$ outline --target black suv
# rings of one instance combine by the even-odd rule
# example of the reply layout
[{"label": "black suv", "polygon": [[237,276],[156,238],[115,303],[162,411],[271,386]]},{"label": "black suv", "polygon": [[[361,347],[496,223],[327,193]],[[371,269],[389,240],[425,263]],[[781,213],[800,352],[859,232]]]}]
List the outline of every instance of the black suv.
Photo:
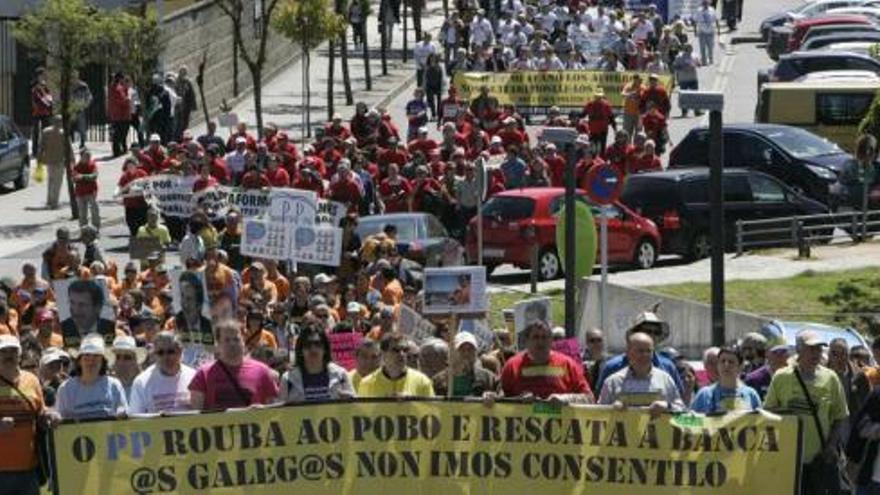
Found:
[{"label": "black suv", "polygon": [[[710,253],[710,220],[709,169],[677,169],[637,174],[628,176],[621,199],[623,203],[654,222],[660,230],[662,241],[661,253],[681,255],[691,260],[707,257]],[[739,220],[750,220],[829,213],[827,207],[813,200],[803,197],[773,177],[753,170],[732,168],[723,170],[725,225],[725,249],[732,250],[735,246],[735,223]]]},{"label": "black suv", "polygon": [[864,70],[873,72],[880,75],[880,62],[869,56],[855,53],[830,51],[799,51],[781,56],[773,68],[758,71],[758,89],[766,82],[790,82],[810,73],[822,71],[849,70]]},{"label": "black suv", "polygon": [[[793,189],[827,205],[833,210],[845,202],[846,192],[838,177],[850,167],[855,166],[854,158],[829,141],[801,128],[783,125],[749,123],[745,124],[731,124],[723,126],[724,167],[739,167],[756,169],[778,178]],[[709,129],[704,126],[692,129],[680,143],[670,152],[669,167],[691,168],[708,166],[709,140]]]},{"label": "black suv", "polygon": [[17,189],[22,189],[28,186],[30,175],[29,142],[15,125],[10,117],[0,114],[0,184],[12,181]]}]

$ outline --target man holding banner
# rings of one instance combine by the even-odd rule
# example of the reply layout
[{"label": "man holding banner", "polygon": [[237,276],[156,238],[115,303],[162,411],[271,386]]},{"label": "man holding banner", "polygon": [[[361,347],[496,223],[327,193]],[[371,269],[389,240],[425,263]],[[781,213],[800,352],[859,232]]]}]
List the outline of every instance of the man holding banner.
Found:
[{"label": "man holding banner", "polygon": [[[584,376],[582,366],[567,356],[552,350],[552,331],[545,321],[536,320],[527,326],[524,332],[527,349],[508,359],[501,373],[501,387],[504,395],[508,397],[535,397],[565,403],[588,404],[594,402],[594,396]],[[483,396],[489,402],[493,401],[496,394],[488,393]]]}]

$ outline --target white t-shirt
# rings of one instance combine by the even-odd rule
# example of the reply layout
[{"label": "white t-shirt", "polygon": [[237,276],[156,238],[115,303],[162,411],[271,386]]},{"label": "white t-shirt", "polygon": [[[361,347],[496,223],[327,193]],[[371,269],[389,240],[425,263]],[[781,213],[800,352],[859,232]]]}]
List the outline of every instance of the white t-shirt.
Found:
[{"label": "white t-shirt", "polygon": [[133,414],[156,413],[166,411],[178,411],[190,409],[190,396],[189,385],[196,373],[194,369],[182,364],[179,373],[174,376],[165,376],[155,363],[139,375],[135,380],[132,387],[129,410]]},{"label": "white t-shirt", "polygon": [[694,21],[696,24],[697,32],[701,34],[711,34],[716,32],[717,18],[715,11],[711,6],[707,8],[698,10],[694,17]]},{"label": "white t-shirt", "polygon": [[413,57],[418,68],[425,68],[427,65],[427,60],[430,55],[438,53],[437,47],[432,43],[423,41],[416,44],[413,50]]},{"label": "white t-shirt", "polygon": [[654,32],[653,25],[649,22],[645,21],[638,24],[634,28],[632,36],[634,40],[639,41],[644,41],[648,39]]}]

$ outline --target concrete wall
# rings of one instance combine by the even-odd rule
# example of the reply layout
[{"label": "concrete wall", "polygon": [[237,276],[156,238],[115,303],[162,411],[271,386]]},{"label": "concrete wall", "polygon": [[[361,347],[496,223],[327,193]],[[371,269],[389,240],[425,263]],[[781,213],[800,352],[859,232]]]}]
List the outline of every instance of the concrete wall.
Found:
[{"label": "concrete wall", "polygon": [[[608,346],[613,350],[622,350],[625,346],[625,332],[640,313],[648,309],[657,302],[662,302],[657,314],[670,324],[671,336],[664,346],[671,346],[690,357],[698,358],[703,349],[712,345],[711,338],[711,309],[709,305],[671,297],[643,290],[608,284],[607,326],[606,331]],[[600,328],[600,312],[599,281],[590,279],[582,279],[578,286],[579,321],[578,336],[583,336],[587,329],[594,327]],[[751,331],[756,331],[770,319],[744,312],[728,310],[726,314],[726,334],[728,341],[732,341]]]},{"label": "concrete wall", "polygon": [[[217,116],[220,103],[225,98],[230,105],[234,103],[233,86],[233,32],[231,20],[211,0],[207,0],[170,14],[163,19],[162,30],[166,40],[163,62],[165,71],[175,72],[184,64],[189,70],[191,80],[195,83],[198,67],[204,51],[208,50],[204,82],[207,105],[213,119]],[[300,50],[292,43],[273,31],[268,41],[266,62],[263,77],[264,83],[289,62],[299,56]],[[257,47],[257,39],[254,35],[254,0],[244,0],[243,37],[246,43],[252,43],[249,52],[255,56]],[[252,79],[246,64],[239,56],[238,79],[239,98],[246,96],[250,93]],[[192,115],[193,124],[203,121],[203,112],[199,101],[199,111]]]}]

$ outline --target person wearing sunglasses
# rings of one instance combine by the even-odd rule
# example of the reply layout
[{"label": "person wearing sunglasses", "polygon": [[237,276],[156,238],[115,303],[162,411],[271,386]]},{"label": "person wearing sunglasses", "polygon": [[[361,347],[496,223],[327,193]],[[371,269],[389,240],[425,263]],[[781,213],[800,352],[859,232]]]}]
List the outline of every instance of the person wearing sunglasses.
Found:
[{"label": "person wearing sunglasses", "polygon": [[355,392],[350,378],[346,370],[332,361],[332,352],[330,343],[325,331],[317,325],[306,325],[302,329],[295,345],[295,366],[282,376],[280,400],[286,403],[293,403],[350,399],[355,397]]},{"label": "person wearing sunglasses", "polygon": [[135,379],[131,389],[129,410],[131,414],[146,414],[186,410],[190,409],[190,392],[188,387],[195,374],[195,369],[182,364],[182,345],[179,338],[175,333],[168,331],[162,331],[157,334],[153,341],[152,354],[154,364],[138,375]]},{"label": "person wearing sunglasses", "polygon": [[398,332],[391,332],[381,337],[380,348],[382,352],[382,366],[376,371],[361,380],[358,394],[362,397],[431,397],[435,395],[431,380],[421,372],[407,365],[407,353],[411,350],[406,336]]}]

